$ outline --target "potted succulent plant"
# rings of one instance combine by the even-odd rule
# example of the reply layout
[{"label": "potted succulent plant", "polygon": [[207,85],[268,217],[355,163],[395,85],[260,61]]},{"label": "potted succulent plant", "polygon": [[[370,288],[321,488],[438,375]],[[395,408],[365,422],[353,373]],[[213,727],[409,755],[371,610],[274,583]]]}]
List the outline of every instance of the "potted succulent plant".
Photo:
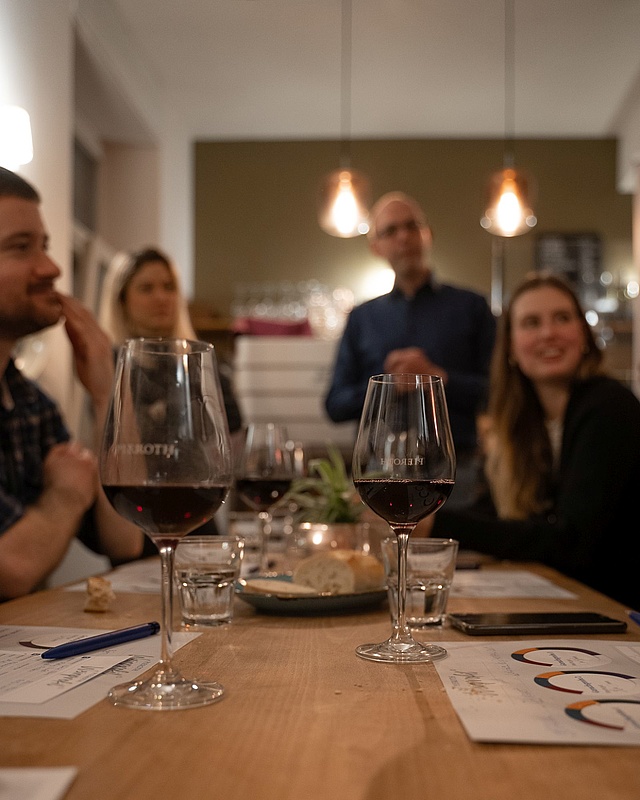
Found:
[{"label": "potted succulent plant", "polygon": [[348,474],[342,454],[335,446],[328,446],[328,457],[309,460],[307,475],[294,480],[288,493],[279,501],[278,506],[290,509],[293,523],[290,544],[290,554],[293,561],[323,549],[344,548],[380,555],[380,540],[389,533],[387,525],[367,511],[356,491]]},{"label": "potted succulent plant", "polygon": [[294,508],[293,517],[295,522],[331,524],[340,523],[358,523],[364,510],[364,506],[358,496],[348,475],[344,460],[339,450],[331,445],[328,449],[328,457],[309,460],[308,474],[293,481],[289,491],[279,502],[277,506]]}]

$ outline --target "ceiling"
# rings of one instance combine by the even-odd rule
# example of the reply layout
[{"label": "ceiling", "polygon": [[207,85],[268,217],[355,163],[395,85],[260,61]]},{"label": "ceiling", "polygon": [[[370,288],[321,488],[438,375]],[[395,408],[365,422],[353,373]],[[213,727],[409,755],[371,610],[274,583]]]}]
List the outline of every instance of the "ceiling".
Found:
[{"label": "ceiling", "polygon": [[[341,96],[341,32],[342,8],[340,0],[110,0],[121,16],[133,45],[145,60],[171,114],[180,115],[189,134],[198,139],[313,138],[459,138],[502,138],[505,133],[505,0],[352,0],[351,81],[342,82],[348,93]],[[515,0],[513,134],[523,138],[615,136],[631,109],[640,104],[640,0]]]}]

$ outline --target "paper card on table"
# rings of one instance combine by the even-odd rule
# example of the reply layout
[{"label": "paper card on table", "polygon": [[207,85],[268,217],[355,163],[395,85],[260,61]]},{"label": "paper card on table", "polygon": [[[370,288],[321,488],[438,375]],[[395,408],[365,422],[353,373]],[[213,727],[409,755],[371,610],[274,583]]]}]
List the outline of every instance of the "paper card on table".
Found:
[{"label": "paper card on table", "polygon": [[0,702],[40,704],[66,692],[108,670],[130,657],[125,654],[119,655],[97,655],[89,654],[64,659],[47,661],[41,658],[40,651],[31,651],[20,653],[0,650]]},{"label": "paper card on table", "polygon": [[[71,719],[105,698],[110,689],[117,684],[135,680],[160,660],[161,636],[151,636],[86,655],[92,657],[115,659],[115,665],[108,667],[91,678],[49,699],[39,703],[7,701],[0,697],[0,716],[23,716]],[[35,642],[60,639],[70,640],[105,632],[101,630],[28,626],[0,626],[0,686],[9,684],[13,664],[28,654],[42,665],[62,665],[77,658],[47,661],[40,658],[41,650],[35,650],[21,643]],[[174,632],[172,640],[173,648],[177,650],[202,634],[199,633]],[[33,686],[34,678],[32,673],[27,686]],[[43,677],[41,672],[34,677]]]},{"label": "paper card on table", "polygon": [[[114,592],[123,592],[161,594],[161,572],[158,559],[150,558],[124,564],[116,568],[106,576],[111,583],[111,587]],[[70,591],[86,591],[86,580],[66,587]]]},{"label": "paper card on table", "polygon": [[640,643],[590,640],[547,640],[482,643],[442,643],[450,655],[435,664],[453,706],[470,738],[476,741],[587,745],[640,745]]},{"label": "paper card on table", "polygon": [[516,598],[575,598],[576,595],[545,578],[525,570],[484,570],[456,571],[450,592],[450,597],[484,598],[495,597]]},{"label": "paper card on table", "polygon": [[62,800],[79,770],[75,767],[21,768],[0,768],[0,800]]}]

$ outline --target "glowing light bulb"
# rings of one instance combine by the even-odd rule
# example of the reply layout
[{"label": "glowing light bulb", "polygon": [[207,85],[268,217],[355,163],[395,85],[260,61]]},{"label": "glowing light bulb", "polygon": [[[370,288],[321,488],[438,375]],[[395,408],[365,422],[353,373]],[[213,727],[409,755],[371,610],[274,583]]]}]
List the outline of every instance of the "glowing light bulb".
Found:
[{"label": "glowing light bulb", "polygon": [[528,191],[529,191],[528,181],[522,173],[518,173],[513,169],[509,168],[500,171],[492,176],[488,190],[489,202],[484,215],[480,222],[481,226],[493,234],[506,237],[511,237],[523,234],[536,225],[537,220],[529,205]]},{"label": "glowing light bulb", "polygon": [[320,226],[328,233],[335,236],[347,238],[367,233],[369,229],[367,220],[368,214],[367,208],[368,182],[358,173],[352,170],[343,169],[332,172],[325,180],[321,192],[319,215]]},{"label": "glowing light bulb", "polygon": [[519,227],[522,223],[523,212],[519,199],[515,191],[515,186],[512,181],[505,181],[502,194],[498,202],[496,215],[498,224],[505,234],[512,235]]},{"label": "glowing light bulb", "polygon": [[341,176],[337,195],[331,210],[331,219],[336,229],[343,235],[347,234],[357,227],[358,219],[358,209],[351,182],[349,173],[345,173]]}]

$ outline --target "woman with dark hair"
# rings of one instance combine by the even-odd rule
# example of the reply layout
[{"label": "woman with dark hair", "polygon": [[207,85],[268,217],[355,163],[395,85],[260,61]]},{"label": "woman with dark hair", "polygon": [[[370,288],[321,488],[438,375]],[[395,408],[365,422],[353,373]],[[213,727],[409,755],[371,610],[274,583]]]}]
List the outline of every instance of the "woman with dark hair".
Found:
[{"label": "woman with dark hair", "polygon": [[634,561],[629,558],[638,524],[636,493],[640,487],[640,403],[633,393],[602,370],[602,356],[575,293],[563,279],[547,273],[535,273],[517,287],[500,323],[491,366],[485,470],[488,492],[473,505],[460,509],[443,509],[434,516],[431,535],[456,537],[462,547],[478,550],[504,559],[527,560],[542,562],[632,607],[640,608],[640,583]]}]

